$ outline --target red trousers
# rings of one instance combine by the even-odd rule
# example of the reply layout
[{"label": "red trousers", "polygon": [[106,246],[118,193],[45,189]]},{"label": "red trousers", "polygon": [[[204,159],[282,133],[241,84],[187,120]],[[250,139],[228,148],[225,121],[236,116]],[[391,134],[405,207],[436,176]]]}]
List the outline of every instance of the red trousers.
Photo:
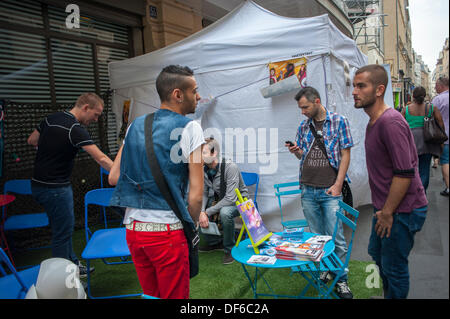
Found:
[{"label": "red trousers", "polygon": [[189,254],[187,242],[183,230],[156,232],[151,232],[135,231],[126,229],[126,239],[137,274],[141,286],[143,290],[144,294],[164,299],[189,299]]}]

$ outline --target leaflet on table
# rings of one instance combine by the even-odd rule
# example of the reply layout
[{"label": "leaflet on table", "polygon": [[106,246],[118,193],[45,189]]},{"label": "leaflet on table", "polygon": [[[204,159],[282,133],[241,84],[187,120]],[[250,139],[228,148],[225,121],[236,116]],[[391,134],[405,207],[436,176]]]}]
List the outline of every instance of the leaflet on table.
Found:
[{"label": "leaflet on table", "polygon": [[307,240],[306,239],[306,243],[321,244],[327,244],[325,243],[329,241],[333,238],[330,236],[320,235],[316,235],[311,237]]},{"label": "leaflet on table", "polygon": [[258,264],[271,264],[271,265],[275,263],[277,259],[273,256],[259,255],[252,255],[248,261],[247,262],[247,263]]}]

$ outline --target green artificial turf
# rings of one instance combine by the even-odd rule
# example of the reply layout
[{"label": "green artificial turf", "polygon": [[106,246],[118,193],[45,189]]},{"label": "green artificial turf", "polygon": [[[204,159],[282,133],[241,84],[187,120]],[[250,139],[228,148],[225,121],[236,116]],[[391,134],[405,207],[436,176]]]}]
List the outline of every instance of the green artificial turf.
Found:
[{"label": "green artificial turf", "polygon": [[[246,299],[253,298],[253,293],[241,265],[237,262],[227,265],[222,265],[223,252],[215,251],[206,253],[200,253],[200,273],[190,281],[190,298],[195,299]],[[133,264],[113,265],[106,265],[100,260],[95,260],[91,264],[96,268],[91,277],[92,293],[95,296],[115,295],[141,293],[141,288],[139,284]],[[374,273],[370,267],[372,263],[352,260],[349,265],[349,284],[355,299],[364,299],[374,296],[380,296],[382,292],[381,283],[379,288],[368,288],[366,281],[373,282],[367,277]],[[298,274],[291,274],[290,269],[261,269],[265,278],[270,284],[273,290],[282,295],[298,295],[308,282]],[[14,257],[17,266],[38,264],[43,260],[51,257],[51,249],[41,249],[18,254]],[[85,236],[84,229],[74,232],[73,243],[76,254],[80,257],[85,244]],[[258,293],[270,293],[263,280],[258,279]],[[247,267],[252,280],[255,273],[254,267]],[[315,291],[311,288],[306,296],[313,296]]]}]

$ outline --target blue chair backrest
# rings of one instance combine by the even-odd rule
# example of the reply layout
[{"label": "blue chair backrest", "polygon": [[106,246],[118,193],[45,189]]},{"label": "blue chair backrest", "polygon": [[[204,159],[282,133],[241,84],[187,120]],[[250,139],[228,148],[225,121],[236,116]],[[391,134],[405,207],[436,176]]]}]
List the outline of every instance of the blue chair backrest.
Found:
[{"label": "blue chair backrest", "polygon": [[[338,220],[342,221],[342,224],[347,226],[352,229],[352,234],[348,246],[347,256],[343,266],[348,267],[349,263],[353,244],[353,241],[356,229],[356,223],[359,216],[359,212],[353,208],[341,201],[339,201],[340,210],[336,214]],[[338,222],[336,222],[332,238],[334,242],[337,232],[338,226]],[[354,220],[352,220],[343,213],[343,211],[347,212],[352,216]]]},{"label": "blue chair backrest", "polygon": [[102,167],[100,165],[100,180],[101,188],[105,187],[104,186],[103,181],[103,175],[109,175],[109,171],[108,171]]},{"label": "blue chair backrest", "polygon": [[89,241],[89,237],[92,233],[89,228],[88,223],[88,205],[92,204],[100,206],[105,207],[109,206],[110,199],[111,199],[114,188],[102,188],[100,189],[95,189],[90,191],[85,194],[84,204],[85,208],[85,224],[86,240]]},{"label": "blue chair backrest", "polygon": [[[13,266],[10,260],[2,248],[0,248],[0,275],[1,273],[0,282],[0,298],[11,298],[22,299],[26,294],[28,289],[27,287]],[[4,263],[8,268],[10,274],[3,268],[2,263]]]},{"label": "blue chair backrest", "polygon": [[254,202],[256,202],[257,195],[259,183],[259,175],[256,173],[245,172],[241,172],[242,177],[245,185],[248,186],[255,185],[255,191]]},{"label": "blue chair backrest", "polygon": [[28,179],[16,179],[14,180],[9,180],[5,182],[4,187],[4,194],[10,192],[18,194],[27,195],[31,194],[31,181]]}]

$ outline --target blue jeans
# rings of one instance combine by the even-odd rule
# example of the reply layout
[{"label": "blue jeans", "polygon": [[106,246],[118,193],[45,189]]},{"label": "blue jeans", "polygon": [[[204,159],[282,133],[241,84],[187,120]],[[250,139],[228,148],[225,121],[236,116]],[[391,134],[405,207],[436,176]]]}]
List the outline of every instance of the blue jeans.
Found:
[{"label": "blue jeans", "polygon": [[380,275],[383,282],[383,288],[386,299],[406,299],[409,291],[409,279],[408,256],[414,244],[414,239],[415,233],[421,230],[426,218],[427,206],[425,206],[414,210],[410,213],[395,213],[389,239],[385,237],[381,239],[376,233],[374,227],[377,221],[374,214],[371,234],[368,248],[368,252],[379,268]]},{"label": "blue jeans", "polygon": [[[225,252],[230,253],[235,244],[235,226],[234,219],[239,216],[239,212],[236,206],[225,206],[220,209],[220,218],[222,226],[223,234],[223,246]],[[203,234],[203,235],[209,246],[215,245],[220,243],[222,239],[221,236],[211,235],[207,234]]]},{"label": "blue jeans", "polygon": [[418,156],[418,160],[419,164],[418,164],[420,179],[421,177],[422,184],[425,190],[426,191],[429,184],[430,170],[431,161],[432,157],[432,154],[423,154]]},{"label": "blue jeans", "polygon": [[67,186],[54,188],[42,186],[37,186],[32,184],[32,194],[34,199],[43,206],[47,214],[52,233],[52,257],[58,257],[70,260],[76,264],[78,264],[78,259],[73,251],[72,238],[74,227],[74,208],[72,186]]},{"label": "blue jeans", "polygon": [[[339,200],[342,200],[342,196],[331,196],[326,193],[327,188],[318,188],[301,184],[301,202],[303,209],[304,216],[308,222],[310,231],[317,234],[332,236],[337,221],[336,212],[339,211]],[[339,220],[335,241],[335,253],[344,263],[347,253],[347,246],[343,230],[342,222]],[[347,281],[347,274],[344,274],[338,281]]]},{"label": "blue jeans", "polygon": [[444,147],[442,152],[440,156],[440,165],[449,164],[449,144],[444,144]]}]

